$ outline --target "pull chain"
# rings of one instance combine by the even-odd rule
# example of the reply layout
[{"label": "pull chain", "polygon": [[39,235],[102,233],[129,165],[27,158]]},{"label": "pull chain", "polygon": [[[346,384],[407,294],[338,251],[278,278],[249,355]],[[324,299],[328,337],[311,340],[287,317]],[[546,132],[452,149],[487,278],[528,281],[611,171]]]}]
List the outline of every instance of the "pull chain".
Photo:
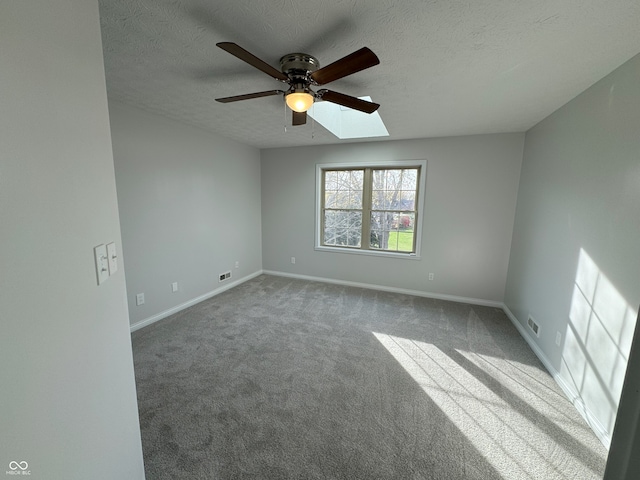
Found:
[{"label": "pull chain", "polygon": [[312,120],[312,127],[311,134],[311,138],[314,139],[315,132],[315,101],[312,106],[313,113],[314,115],[311,116]]},{"label": "pull chain", "polygon": [[287,107],[286,102],[283,102],[284,110],[284,125],[283,123],[284,129],[284,133],[287,133]]}]

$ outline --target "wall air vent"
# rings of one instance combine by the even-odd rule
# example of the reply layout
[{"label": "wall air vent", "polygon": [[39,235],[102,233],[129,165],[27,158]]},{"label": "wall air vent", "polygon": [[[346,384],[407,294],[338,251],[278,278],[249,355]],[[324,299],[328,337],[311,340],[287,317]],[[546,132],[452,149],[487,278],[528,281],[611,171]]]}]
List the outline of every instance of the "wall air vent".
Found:
[{"label": "wall air vent", "polygon": [[531,331],[538,337],[540,336],[540,328],[536,321],[530,316],[529,317],[527,323]]}]

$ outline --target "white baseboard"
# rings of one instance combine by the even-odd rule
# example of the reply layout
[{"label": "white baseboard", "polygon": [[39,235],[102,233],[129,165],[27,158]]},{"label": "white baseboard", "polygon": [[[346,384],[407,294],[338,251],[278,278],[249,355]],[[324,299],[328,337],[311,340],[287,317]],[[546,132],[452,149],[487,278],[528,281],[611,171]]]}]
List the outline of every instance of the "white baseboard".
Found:
[{"label": "white baseboard", "polygon": [[542,350],[507,306],[503,304],[502,307],[505,313],[514,325],[536,355],[571,402],[587,423],[604,446],[609,450],[611,442],[611,434],[602,424],[588,408],[579,394],[560,374],[551,363]]},{"label": "white baseboard", "polygon": [[262,270],[261,270],[249,275],[234,281],[207,293],[192,299],[186,302],[130,325],[130,332],[133,332],[167,317],[221,293],[254,278],[262,274]]},{"label": "white baseboard", "polygon": [[264,270],[262,273],[269,275],[279,276],[326,283],[335,284],[354,287],[409,295],[455,302],[500,308],[502,309],[504,304],[500,302],[474,298],[464,297],[412,290],[364,283],[339,280],[328,278],[294,274],[276,271]]}]

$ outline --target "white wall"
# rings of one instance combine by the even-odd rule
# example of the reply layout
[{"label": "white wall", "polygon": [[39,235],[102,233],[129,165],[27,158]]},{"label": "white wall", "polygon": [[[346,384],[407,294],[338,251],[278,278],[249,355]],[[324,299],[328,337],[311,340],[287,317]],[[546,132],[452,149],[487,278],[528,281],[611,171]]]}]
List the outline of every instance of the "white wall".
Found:
[{"label": "white wall", "polygon": [[[127,287],[131,323],[136,324],[155,317],[261,270],[260,154],[258,150],[207,132],[117,103],[109,103],[117,188],[123,239],[123,255],[128,266]],[[232,279],[219,284],[219,273],[232,271]],[[145,305],[136,306],[135,297],[137,293],[145,293]],[[172,294],[170,285],[178,281],[179,291]],[[240,268],[234,268],[237,260]]]},{"label": "white wall", "polygon": [[[577,405],[584,409],[594,428],[606,437],[612,432],[640,297],[640,114],[640,55],[603,79],[527,132],[513,238],[505,304],[524,326],[530,314],[541,326],[541,336],[534,340],[555,371],[559,372],[561,381],[578,395]],[[555,343],[557,331],[563,337],[559,347]]]},{"label": "white wall", "polygon": [[[271,149],[262,151],[262,208],[263,266],[265,270],[376,285],[439,295],[469,298],[498,303],[503,301],[523,145],[523,133],[415,140],[359,143],[298,148]],[[426,206],[423,211],[424,225],[421,260],[397,259],[314,251],[315,165],[319,163],[344,162],[395,161],[408,159],[427,159]],[[428,281],[428,272],[434,272],[434,281]],[[292,256],[296,257],[296,265],[289,263]]]},{"label": "white wall", "polygon": [[143,465],[126,301],[124,266],[101,286],[97,285],[93,254],[93,246],[114,241],[121,248],[112,153],[111,148],[97,0],[3,0],[0,4],[0,286],[0,472],[10,471],[10,462],[26,462],[32,478],[65,479],[144,479]]}]

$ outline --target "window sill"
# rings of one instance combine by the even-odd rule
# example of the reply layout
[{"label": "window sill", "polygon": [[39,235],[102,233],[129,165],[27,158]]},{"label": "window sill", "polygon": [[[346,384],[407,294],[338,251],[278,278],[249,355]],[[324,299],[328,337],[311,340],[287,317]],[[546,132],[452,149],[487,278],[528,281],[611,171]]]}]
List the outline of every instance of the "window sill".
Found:
[{"label": "window sill", "polygon": [[392,252],[386,251],[364,250],[352,248],[330,247],[315,245],[314,250],[318,251],[345,254],[363,255],[379,257],[413,260],[420,260],[421,256],[415,253]]}]

